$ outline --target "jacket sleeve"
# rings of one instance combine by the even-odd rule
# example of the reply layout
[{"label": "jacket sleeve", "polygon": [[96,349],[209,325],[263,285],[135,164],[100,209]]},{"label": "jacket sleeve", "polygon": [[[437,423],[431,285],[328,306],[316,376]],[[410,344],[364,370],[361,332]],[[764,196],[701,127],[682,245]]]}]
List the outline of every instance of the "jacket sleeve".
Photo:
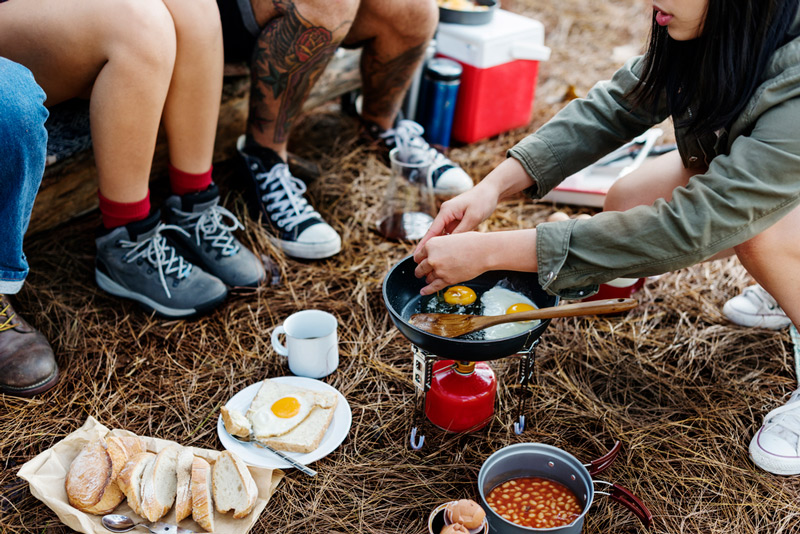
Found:
[{"label": "jacket sleeve", "polygon": [[642,56],[628,60],[625,66],[616,72],[611,80],[600,82],[593,87],[586,97],[572,101],[536,132],[525,138],[510,150],[507,155],[518,160],[536,184],[525,191],[532,198],[540,198],[566,178],[578,171],[667,118],[667,112],[663,105],[656,111],[634,107],[627,94],[638,82],[642,64]]},{"label": "jacket sleeve", "polygon": [[624,212],[603,212],[590,219],[537,225],[537,247],[540,283],[551,292],[573,299],[593,291],[597,284],[619,277],[641,277],[667,272],[694,264],[756,236],[800,205],[800,136],[796,127],[800,122],[800,98],[793,98],[771,108],[760,116],[749,134],[736,137],[728,155],[720,155],[713,159],[706,173],[692,177],[687,186],[675,189],[671,201],[658,200],[651,206],[640,206]]}]

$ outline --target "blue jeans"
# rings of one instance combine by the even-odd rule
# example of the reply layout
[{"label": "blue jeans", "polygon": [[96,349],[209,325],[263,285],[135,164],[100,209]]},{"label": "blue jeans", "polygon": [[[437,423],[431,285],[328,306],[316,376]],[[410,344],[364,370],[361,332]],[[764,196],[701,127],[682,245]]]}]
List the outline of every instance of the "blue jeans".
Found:
[{"label": "blue jeans", "polygon": [[46,156],[47,132],[44,125],[49,113],[43,105],[46,97],[44,91],[39,87],[28,69],[0,56],[0,294],[14,294],[19,291],[28,273],[28,264],[22,249],[23,238],[28,226],[33,205],[44,171]]}]

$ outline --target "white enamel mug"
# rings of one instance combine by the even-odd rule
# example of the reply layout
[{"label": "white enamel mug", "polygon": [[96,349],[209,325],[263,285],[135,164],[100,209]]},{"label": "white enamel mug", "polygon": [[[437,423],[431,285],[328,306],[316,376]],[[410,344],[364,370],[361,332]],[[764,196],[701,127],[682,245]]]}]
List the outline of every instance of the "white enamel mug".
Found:
[{"label": "white enamel mug", "polygon": [[[339,359],[338,350],[337,320],[332,314],[319,310],[304,310],[290,315],[283,324],[276,327],[271,334],[272,345],[277,353],[288,358],[289,368],[294,375],[311,378],[322,378],[332,373],[338,366]],[[280,342],[280,335],[285,335],[285,345]]]}]

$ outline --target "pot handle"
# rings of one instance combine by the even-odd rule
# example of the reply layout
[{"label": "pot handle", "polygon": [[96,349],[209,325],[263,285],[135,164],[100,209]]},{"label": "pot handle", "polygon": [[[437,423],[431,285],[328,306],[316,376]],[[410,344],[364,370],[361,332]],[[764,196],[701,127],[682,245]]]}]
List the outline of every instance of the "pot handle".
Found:
[{"label": "pot handle", "polygon": [[601,481],[594,481],[594,482],[609,485],[609,491],[597,491],[598,494],[608,495],[610,499],[621,504],[625,507],[638,518],[639,518],[646,528],[650,527],[652,523],[652,514],[643,502],[630,491],[625,488],[609,482]]},{"label": "pot handle", "polygon": [[606,470],[611,465],[618,455],[621,449],[621,442],[617,440],[611,450],[601,457],[585,465],[588,470],[590,475],[594,476]]}]

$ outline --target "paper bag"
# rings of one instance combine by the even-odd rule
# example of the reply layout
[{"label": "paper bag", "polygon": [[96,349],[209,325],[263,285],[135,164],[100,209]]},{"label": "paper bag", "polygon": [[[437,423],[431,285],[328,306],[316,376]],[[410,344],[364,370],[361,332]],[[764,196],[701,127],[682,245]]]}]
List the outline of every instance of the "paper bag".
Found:
[{"label": "paper bag", "polygon": [[[130,432],[118,429],[110,430],[90,416],[82,427],[67,436],[49,449],[41,453],[23,465],[17,475],[29,483],[31,493],[54,511],[63,523],[74,530],[87,534],[109,534],[101,523],[101,517],[81,512],[69,504],[64,484],[66,474],[72,461],[88,441],[109,435],[135,435]],[[258,488],[258,496],[254,510],[246,518],[234,519],[229,515],[220,514],[215,511],[215,531],[233,534],[246,534],[257,521],[284,474],[282,470],[248,466]],[[174,442],[160,439],[141,436],[147,451],[156,453]],[[190,447],[196,456],[204,458],[213,465],[220,451]],[[111,513],[127,515],[137,522],[144,520],[132,511],[125,500]],[[181,522],[180,526],[196,532],[203,532],[202,528],[189,518]],[[170,522],[171,511],[161,521]]]}]

